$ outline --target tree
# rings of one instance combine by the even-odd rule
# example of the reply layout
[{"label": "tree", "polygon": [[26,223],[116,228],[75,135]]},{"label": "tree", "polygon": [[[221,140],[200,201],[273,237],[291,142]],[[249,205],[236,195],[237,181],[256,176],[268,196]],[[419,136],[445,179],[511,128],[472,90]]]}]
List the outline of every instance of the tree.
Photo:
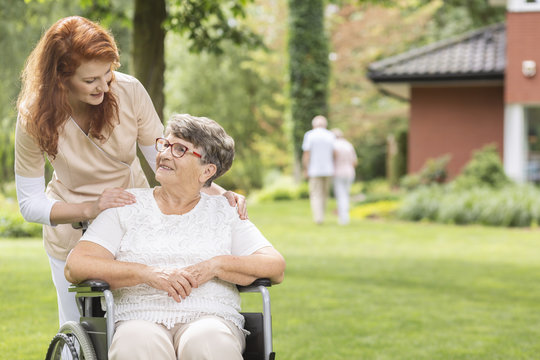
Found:
[{"label": "tree", "polygon": [[[222,85],[223,97],[218,100],[229,107],[218,112],[203,112],[221,121],[218,114],[234,115],[229,130],[234,132],[240,146],[245,147],[246,158],[261,157],[264,171],[275,168],[286,172],[290,171],[292,152],[298,160],[303,133],[309,129],[311,118],[317,113],[327,114],[332,125],[341,127],[355,143],[361,157],[360,174],[384,175],[384,148],[386,136],[395,126],[395,119],[406,117],[406,104],[383,97],[365,78],[365,65],[380,58],[398,53],[415,44],[419,45],[499,19],[503,9],[492,16],[485,0],[334,0],[329,3],[339,5],[337,14],[326,14],[327,30],[331,34],[333,75],[327,91],[323,74],[328,76],[328,46],[324,37],[323,1],[292,0],[287,2],[256,0],[78,0],[0,0],[0,44],[7,56],[0,56],[0,117],[4,131],[12,132],[16,116],[14,105],[18,90],[18,77],[24,61],[44,29],[61,17],[77,14],[96,20],[112,31],[121,51],[121,70],[139,78],[148,90],[162,119],[165,106],[163,91],[163,58],[166,47],[160,45],[168,32],[181,33],[189,45],[170,56],[166,64],[178,63],[188,53],[225,54],[209,62],[209,66],[236,59],[230,68],[237,72],[234,92]],[[2,182],[13,180],[13,144],[10,136],[5,136],[0,149]],[[252,47],[253,51],[236,53],[230,43],[256,45],[262,43],[255,31],[267,39],[280,39],[279,50]],[[229,112],[241,91],[246,92],[245,100],[252,99],[250,112],[242,113],[242,120],[235,123],[236,113]],[[286,9],[268,21],[267,28],[281,28],[279,34],[261,31],[263,20],[277,4]],[[188,102],[198,106],[197,97],[181,95],[183,101],[175,103],[174,110],[191,109]],[[287,24],[279,19],[288,19],[287,4],[291,13],[289,27],[290,73],[286,76],[287,60]],[[182,85],[168,84],[167,101],[181,92]],[[258,122],[254,127],[250,124],[241,129],[247,120]],[[285,116],[288,105],[292,108],[292,117]],[[307,98],[319,98],[313,105],[307,103]],[[193,83],[184,87],[186,91],[193,91]],[[384,15],[381,4],[389,5],[384,9],[391,15]],[[210,87],[197,84],[200,90]],[[202,108],[194,106],[192,111],[197,112]],[[332,94],[326,104],[326,93]],[[210,108],[218,109],[214,102]],[[219,76],[219,69],[212,73]],[[289,89],[288,95],[281,89]]]},{"label": "tree", "polygon": [[311,128],[311,121],[315,115],[327,115],[328,111],[327,96],[329,74],[328,51],[328,44],[324,28],[324,15],[323,0],[304,1],[300,0],[289,0],[289,21],[290,25],[289,40],[290,72],[290,88],[292,120],[293,124],[292,135],[294,146],[294,157],[296,165],[296,177],[299,177],[299,170],[301,150],[301,145],[304,133]]},{"label": "tree", "polygon": [[135,0],[135,9],[133,17],[134,28],[133,29],[133,45],[132,60],[134,76],[139,79],[149,93],[160,118],[163,119],[163,110],[165,101],[163,92],[165,64],[165,33],[164,22],[167,18],[167,14],[165,0],[154,1],[140,0]]},{"label": "tree", "polygon": [[269,3],[265,0],[259,0],[247,8],[246,18],[241,20],[242,25],[251,29],[265,40],[265,46],[256,48],[237,46],[228,41],[224,42],[222,48],[223,52],[219,55],[207,52],[197,53],[187,51],[187,39],[176,34],[168,34],[165,48],[174,50],[166,53],[167,66],[165,92],[167,100],[165,111],[166,117],[173,112],[186,112],[212,118],[219,122],[236,141],[235,161],[231,169],[218,182],[224,188],[248,191],[262,186],[267,174],[289,172],[292,157],[285,128],[284,115],[286,108],[286,97],[285,91],[287,82],[286,71],[287,66],[286,41],[287,24],[274,20],[286,18],[287,6],[282,2]]},{"label": "tree", "polygon": [[[219,54],[223,52],[222,43],[227,39],[237,44],[260,45],[260,40],[254,33],[243,27],[239,26],[237,19],[245,16],[245,6],[253,0],[133,0],[134,4],[132,22],[133,26],[132,49],[132,73],[145,87],[152,99],[159,117],[163,120],[163,111],[165,104],[165,98],[163,94],[165,66],[165,36],[168,31],[173,31],[186,35],[190,41],[189,50],[193,52],[207,52]],[[81,5],[91,19],[108,18],[107,23],[112,23],[111,18],[129,18],[126,12],[109,12],[113,7],[113,0],[80,0]]]},{"label": "tree", "polygon": [[[163,112],[165,105],[164,87],[165,59],[165,37],[167,31],[174,31],[187,35],[190,40],[190,51],[201,52],[205,51],[218,54],[223,52],[222,46],[223,40],[230,40],[234,43],[256,45],[260,44],[258,37],[250,31],[239,26],[236,19],[245,16],[244,8],[250,0],[134,0],[132,56],[133,74],[143,85],[149,93],[159,117],[164,121]],[[80,0],[82,5],[89,9],[94,16],[104,15],[107,7],[111,7],[112,0]],[[146,162],[142,161],[144,171],[151,185],[155,185],[152,170],[148,167]],[[143,158],[140,151],[139,158]]]},{"label": "tree", "polygon": [[[17,78],[24,61],[39,38],[42,31],[59,18],[74,14],[78,14],[99,22],[106,27],[111,29],[120,47],[122,68],[139,79],[149,92],[157,112],[162,120],[165,103],[163,91],[165,64],[165,36],[168,31],[183,33],[189,40],[189,50],[193,52],[207,52],[217,54],[223,52],[222,44],[226,39],[235,44],[261,45],[261,41],[254,33],[239,24],[238,19],[245,16],[244,7],[253,0],[101,0],[81,0],[74,2],[67,0],[32,0],[18,1],[13,4],[9,1],[0,0],[0,44],[13,56],[1,57],[2,65],[0,73],[2,95],[0,99],[0,119],[12,133],[16,114],[14,106],[19,87]],[[0,152],[0,157],[7,160],[2,165],[0,182],[13,179],[13,170],[12,142],[3,142]]]},{"label": "tree", "polygon": [[16,101],[20,86],[19,77],[25,60],[40,36],[41,32],[59,17],[68,15],[76,10],[73,3],[68,0],[59,0],[47,4],[35,1],[8,1],[2,0],[0,4],[0,46],[2,54],[0,58],[0,178],[0,189],[6,183],[14,179],[14,125],[17,117],[16,108]]}]

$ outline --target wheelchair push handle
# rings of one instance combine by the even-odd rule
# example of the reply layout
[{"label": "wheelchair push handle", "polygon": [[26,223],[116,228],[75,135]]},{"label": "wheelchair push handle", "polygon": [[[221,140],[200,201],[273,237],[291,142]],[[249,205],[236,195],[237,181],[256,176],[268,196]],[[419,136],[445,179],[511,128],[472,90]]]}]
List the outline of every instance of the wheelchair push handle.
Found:
[{"label": "wheelchair push handle", "polygon": [[71,224],[73,229],[77,230],[81,229],[83,232],[84,233],[87,229],[89,225],[89,221],[85,220],[87,221],[82,221],[76,222]]}]

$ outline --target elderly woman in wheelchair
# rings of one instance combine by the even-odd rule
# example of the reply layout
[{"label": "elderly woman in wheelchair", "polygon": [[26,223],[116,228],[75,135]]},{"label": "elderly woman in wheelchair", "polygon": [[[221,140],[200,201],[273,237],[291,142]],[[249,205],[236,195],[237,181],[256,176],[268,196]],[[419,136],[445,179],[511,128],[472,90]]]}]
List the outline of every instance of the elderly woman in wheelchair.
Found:
[{"label": "elderly woman in wheelchair", "polygon": [[76,283],[89,279],[102,279],[110,284],[114,297],[114,317],[116,328],[109,351],[109,359],[241,359],[245,344],[244,319],[240,313],[240,299],[236,285],[247,285],[259,278],[268,278],[273,283],[279,283],[283,280],[285,265],[284,259],[249,220],[240,220],[235,209],[230,207],[225,197],[205,195],[200,190],[231,168],[234,155],[234,142],[214,120],[186,115],[174,115],[168,125],[165,138],[156,139],[157,159],[156,180],[162,185],[153,189],[136,189],[130,190],[136,197],[136,204],[105,210],[95,219],[68,257],[65,272],[67,280]]}]

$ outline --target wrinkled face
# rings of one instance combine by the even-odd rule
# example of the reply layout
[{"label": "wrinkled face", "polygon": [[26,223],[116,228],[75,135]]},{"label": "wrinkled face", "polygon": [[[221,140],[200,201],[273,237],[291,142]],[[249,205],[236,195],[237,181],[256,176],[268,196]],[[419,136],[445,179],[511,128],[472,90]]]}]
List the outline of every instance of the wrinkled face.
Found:
[{"label": "wrinkled face", "polygon": [[[183,157],[176,157],[171,154],[172,147],[168,147],[163,151],[157,153],[156,164],[156,172],[155,179],[163,185],[172,184],[180,184],[184,186],[188,185],[196,188],[200,187],[201,176],[204,172],[205,166],[201,164],[198,157],[187,151]],[[193,144],[188,141],[170,135],[165,138],[172,144],[175,143],[179,143],[191,150],[200,151],[193,146]]]},{"label": "wrinkled face", "polygon": [[112,62],[99,60],[91,60],[82,63],[68,80],[69,98],[70,104],[75,108],[82,104],[97,105],[101,104],[104,98],[104,94],[109,91],[109,85],[112,78]]}]

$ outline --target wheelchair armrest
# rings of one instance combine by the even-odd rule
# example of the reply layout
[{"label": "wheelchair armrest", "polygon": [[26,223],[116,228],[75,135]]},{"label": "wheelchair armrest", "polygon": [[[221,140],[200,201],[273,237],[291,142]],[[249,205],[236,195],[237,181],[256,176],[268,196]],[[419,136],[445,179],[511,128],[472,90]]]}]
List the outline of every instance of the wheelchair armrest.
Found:
[{"label": "wheelchair armrest", "polygon": [[105,326],[107,330],[103,333],[106,334],[107,345],[107,349],[110,347],[114,333],[114,323],[115,319],[114,312],[114,299],[109,285],[106,281],[94,279],[89,279],[77,284],[71,284],[69,288],[69,292],[75,292],[76,303],[81,317],[81,323],[91,324],[99,324],[91,318],[104,318],[106,313]]},{"label": "wheelchair armrest", "polygon": [[237,288],[239,292],[252,292],[257,291],[258,287],[261,286],[267,287],[271,287],[272,283],[271,283],[270,279],[265,278],[261,278],[254,281],[254,282],[247,286],[237,285]]},{"label": "wheelchair armrest", "polygon": [[[91,279],[90,280],[86,280],[78,284],[72,284],[69,289],[70,292],[102,292],[110,288],[109,284],[105,281],[101,280]],[[261,278],[256,280],[252,284],[245,286],[237,285],[238,290],[241,292],[248,292],[257,289],[259,286],[270,287],[272,286],[270,279],[265,278]]]},{"label": "wheelchair armrest", "polygon": [[83,293],[92,292],[102,292],[110,288],[109,284],[105,281],[101,280],[96,280],[90,279],[92,280],[86,280],[78,284],[72,284],[69,288],[69,292]]}]

